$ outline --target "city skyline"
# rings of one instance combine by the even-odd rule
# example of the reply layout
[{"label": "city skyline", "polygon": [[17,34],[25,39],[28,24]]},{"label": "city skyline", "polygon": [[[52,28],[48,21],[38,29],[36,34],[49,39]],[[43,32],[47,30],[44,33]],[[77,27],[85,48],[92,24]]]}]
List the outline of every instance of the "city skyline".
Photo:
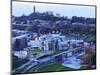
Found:
[{"label": "city skyline", "polygon": [[71,18],[73,16],[84,17],[93,18],[97,17],[95,15],[95,7],[93,6],[85,6],[71,5],[64,5],[58,4],[60,5],[56,4],[51,4],[39,3],[35,3],[21,2],[12,2],[12,8],[13,6],[12,11],[12,15],[17,16],[22,16],[24,14],[27,16],[33,12],[33,8],[35,5],[36,9],[36,12],[38,12],[42,13],[47,11],[51,11],[55,14],[53,15],[60,14],[62,16],[68,16],[66,17]]}]

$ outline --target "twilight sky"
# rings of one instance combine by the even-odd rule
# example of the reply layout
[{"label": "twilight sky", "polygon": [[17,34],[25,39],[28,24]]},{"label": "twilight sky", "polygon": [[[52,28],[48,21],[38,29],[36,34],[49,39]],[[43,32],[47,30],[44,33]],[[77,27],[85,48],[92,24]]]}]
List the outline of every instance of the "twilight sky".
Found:
[{"label": "twilight sky", "polygon": [[53,11],[54,14],[58,13],[62,16],[68,16],[70,19],[72,16],[87,17],[95,18],[95,7],[93,6],[85,6],[71,5],[67,5],[55,4],[51,4],[37,3],[22,2],[14,2],[13,0],[12,5],[12,15],[16,16],[20,16],[24,13],[26,15],[28,15],[33,12],[33,6],[37,7],[36,8],[36,12],[40,12]]}]

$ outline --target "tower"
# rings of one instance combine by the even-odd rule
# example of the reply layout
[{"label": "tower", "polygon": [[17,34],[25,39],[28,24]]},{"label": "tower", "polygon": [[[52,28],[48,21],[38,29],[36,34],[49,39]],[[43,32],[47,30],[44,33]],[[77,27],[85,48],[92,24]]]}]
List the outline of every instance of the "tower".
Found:
[{"label": "tower", "polygon": [[33,10],[34,14],[36,10],[34,5]]}]

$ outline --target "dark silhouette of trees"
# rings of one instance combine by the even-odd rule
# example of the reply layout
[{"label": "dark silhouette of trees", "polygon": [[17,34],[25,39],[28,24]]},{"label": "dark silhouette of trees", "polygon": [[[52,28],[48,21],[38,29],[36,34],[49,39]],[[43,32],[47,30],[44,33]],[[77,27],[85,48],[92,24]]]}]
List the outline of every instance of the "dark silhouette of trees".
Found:
[{"label": "dark silhouette of trees", "polygon": [[71,22],[72,23],[76,23],[74,22],[85,24],[83,23],[88,24],[96,24],[96,18],[89,18],[81,17],[73,16]]}]

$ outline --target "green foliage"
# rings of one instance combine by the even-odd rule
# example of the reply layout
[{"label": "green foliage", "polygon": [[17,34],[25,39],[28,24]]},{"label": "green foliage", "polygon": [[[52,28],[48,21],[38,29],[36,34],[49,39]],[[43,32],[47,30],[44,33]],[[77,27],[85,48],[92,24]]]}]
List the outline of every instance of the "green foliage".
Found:
[{"label": "green foliage", "polygon": [[18,58],[14,56],[12,58],[12,68],[13,70],[19,67],[28,62],[28,60],[26,59],[21,60],[19,59],[18,61]]},{"label": "green foliage", "polygon": [[30,54],[34,54],[37,53],[35,54],[43,52],[43,50],[28,50],[28,53]]},{"label": "green foliage", "polygon": [[89,42],[92,41],[96,41],[96,36],[94,35],[88,34],[80,37],[82,38],[82,39]]},{"label": "green foliage", "polygon": [[[56,64],[50,64],[52,65],[45,64],[45,66],[38,69],[39,72],[51,72],[54,71],[52,72],[57,71],[64,71],[73,70],[73,69],[66,67],[65,68],[62,64],[58,63],[54,63]],[[47,66],[46,67],[46,65],[47,65]]]}]

